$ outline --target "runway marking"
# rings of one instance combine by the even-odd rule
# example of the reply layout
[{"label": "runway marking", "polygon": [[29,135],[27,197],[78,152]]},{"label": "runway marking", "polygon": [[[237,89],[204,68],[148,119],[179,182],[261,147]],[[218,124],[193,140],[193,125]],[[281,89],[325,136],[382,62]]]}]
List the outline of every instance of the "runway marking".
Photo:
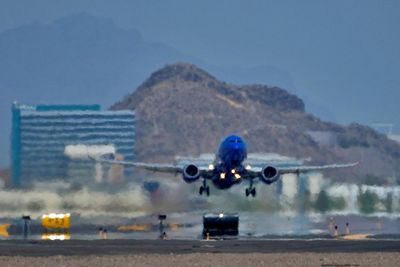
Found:
[{"label": "runway marking", "polygon": [[206,248],[215,248],[215,246],[213,245],[203,245],[199,247]]}]

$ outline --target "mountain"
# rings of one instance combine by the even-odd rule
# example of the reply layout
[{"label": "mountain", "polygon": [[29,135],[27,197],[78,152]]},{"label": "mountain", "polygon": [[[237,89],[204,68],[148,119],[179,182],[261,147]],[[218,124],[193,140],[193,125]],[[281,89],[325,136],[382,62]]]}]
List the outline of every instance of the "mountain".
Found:
[{"label": "mountain", "polygon": [[229,134],[239,134],[247,140],[249,152],[274,152],[289,156],[312,159],[311,164],[362,161],[359,167],[334,173],[336,181],[357,181],[371,177],[377,177],[377,183],[394,182],[387,177],[399,177],[400,147],[396,142],[392,141],[368,127],[354,123],[348,126],[343,126],[333,123],[325,122],[306,112],[304,102],[298,97],[280,88],[266,85],[236,85],[223,82],[193,64],[177,63],[165,67],[155,72],[134,91],[112,106],[112,110],[127,109],[135,110],[137,115],[136,129],[137,133],[136,153],[139,160],[150,162],[171,162],[176,155],[186,156],[214,152],[222,138]]},{"label": "mountain", "polygon": [[[28,98],[47,101],[77,101],[77,96],[86,101],[108,103],[107,97],[116,94],[123,94],[126,84],[135,84],[144,79],[150,70],[178,58],[184,58],[179,52],[165,44],[148,41],[143,39],[138,31],[131,29],[122,29],[115,25],[112,20],[95,17],[85,13],[66,17],[47,24],[36,23],[3,32],[0,36],[0,87],[8,93],[12,92],[17,97],[21,94],[25,95],[29,92]],[[99,90],[107,95],[98,95]]]}]

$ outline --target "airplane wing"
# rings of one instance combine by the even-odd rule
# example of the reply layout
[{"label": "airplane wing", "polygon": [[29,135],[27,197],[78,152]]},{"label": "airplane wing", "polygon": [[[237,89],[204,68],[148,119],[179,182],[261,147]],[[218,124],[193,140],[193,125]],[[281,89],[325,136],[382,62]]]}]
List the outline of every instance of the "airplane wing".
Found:
[{"label": "airplane wing", "polygon": [[[276,169],[278,175],[289,174],[296,174],[312,172],[333,169],[346,168],[353,167],[359,164],[359,162],[353,162],[355,163],[337,164],[324,165],[316,166],[303,166],[299,165],[295,166],[277,166],[273,167]],[[263,168],[258,166],[257,167],[253,167],[247,171],[250,175],[249,178],[256,178],[260,177],[261,173],[263,170]]]},{"label": "airplane wing", "polygon": [[316,166],[303,166],[283,167],[279,167],[278,170],[280,174],[285,174],[294,173],[296,174],[309,172],[326,170],[330,169],[334,169],[343,168],[353,167],[359,164],[359,162],[353,162],[355,163],[337,164],[326,165]]},{"label": "airplane wing", "polygon": [[[92,160],[99,163],[112,164],[122,165],[127,166],[144,169],[144,170],[156,172],[171,173],[175,174],[179,173],[183,174],[185,165],[181,164],[177,165],[171,164],[156,164],[150,163],[136,162],[117,160],[113,158],[97,157],[99,158],[88,157]],[[201,175],[205,178],[209,178],[209,177],[212,172],[208,166],[203,166],[204,164],[197,166],[199,170]]]},{"label": "airplane wing", "polygon": [[137,162],[121,161],[122,160],[108,159],[103,158],[99,157],[101,158],[91,158],[93,161],[101,163],[111,164],[115,164],[134,167],[141,168],[150,171],[158,172],[173,173],[181,173],[183,172],[183,168],[172,164],[153,164]]}]

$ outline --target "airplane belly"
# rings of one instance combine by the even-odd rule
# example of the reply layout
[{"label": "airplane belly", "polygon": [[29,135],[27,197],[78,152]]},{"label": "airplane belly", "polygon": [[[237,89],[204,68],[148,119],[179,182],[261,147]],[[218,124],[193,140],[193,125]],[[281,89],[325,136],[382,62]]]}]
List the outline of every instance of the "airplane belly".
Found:
[{"label": "airplane belly", "polygon": [[233,184],[229,182],[226,181],[214,180],[212,181],[215,187],[222,190],[227,189],[229,189]]},{"label": "airplane belly", "polygon": [[215,187],[222,190],[231,188],[233,185],[241,182],[241,179],[236,179],[231,175],[229,175],[222,179],[218,177],[212,180],[213,183]]}]

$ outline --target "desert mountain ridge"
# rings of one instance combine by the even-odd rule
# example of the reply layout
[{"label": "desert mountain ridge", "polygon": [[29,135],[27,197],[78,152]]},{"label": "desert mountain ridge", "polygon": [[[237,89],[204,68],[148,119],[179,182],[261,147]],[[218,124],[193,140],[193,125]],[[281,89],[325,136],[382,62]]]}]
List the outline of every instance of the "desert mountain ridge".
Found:
[{"label": "desert mountain ridge", "polygon": [[271,152],[298,158],[312,158],[312,164],[351,162],[362,160],[361,164],[356,168],[335,172],[335,179],[339,181],[358,181],[368,176],[376,177],[380,182],[393,183],[400,175],[400,145],[368,127],[355,123],[346,126],[322,121],[313,115],[306,112],[304,102],[298,97],[281,88],[264,85],[235,85],[220,81],[212,75],[192,64],[184,63],[169,64],[156,71],[135,90],[111,107],[112,110],[131,109],[137,113],[136,130],[137,141],[135,149],[138,160],[149,162],[171,162],[175,156],[198,155],[202,153],[214,153],[224,135],[237,134],[245,138],[248,145],[248,151],[256,153]]}]

